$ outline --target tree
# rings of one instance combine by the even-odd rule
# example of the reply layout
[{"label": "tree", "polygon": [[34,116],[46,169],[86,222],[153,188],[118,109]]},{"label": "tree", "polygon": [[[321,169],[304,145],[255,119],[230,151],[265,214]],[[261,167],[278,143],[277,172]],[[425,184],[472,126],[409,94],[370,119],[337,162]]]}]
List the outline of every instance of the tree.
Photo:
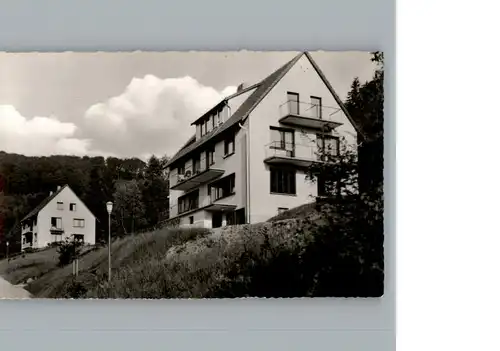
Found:
[{"label": "tree", "polygon": [[361,129],[362,133],[359,137],[358,155],[359,161],[359,185],[361,191],[367,192],[382,186],[383,182],[383,178],[384,160],[383,156],[384,148],[384,90],[383,86],[384,80],[384,69],[383,71],[384,58],[383,53],[375,52],[372,55],[372,61],[376,62],[378,67],[373,76],[372,80],[360,86],[358,78],[354,80],[346,102],[346,107],[349,113]]},{"label": "tree", "polygon": [[[317,284],[315,289],[318,293],[335,290],[340,286],[342,291],[336,291],[337,295],[350,295],[356,290],[363,291],[365,296],[380,296],[383,292],[383,271],[384,267],[383,250],[383,168],[383,105],[384,101],[383,78],[383,54],[374,52],[371,59],[379,65],[371,81],[361,84],[357,78],[353,81],[346,103],[347,109],[362,131],[358,138],[357,152],[349,147],[342,148],[338,156],[332,157],[328,150],[320,150],[320,156],[327,162],[312,165],[308,172],[308,178],[322,181],[324,187],[322,197],[317,199],[317,205],[327,222],[326,226],[313,223],[314,241],[305,251],[303,257],[308,257],[316,274]],[[316,256],[320,262],[314,264]],[[330,259],[325,259],[330,251]],[[338,286],[332,286],[336,281]]]},{"label": "tree", "polygon": [[145,207],[145,216],[150,226],[156,225],[159,221],[163,219],[164,214],[168,211],[169,205],[168,201],[169,191],[168,175],[164,171],[167,158],[160,159],[153,155],[149,160],[146,168],[144,172],[144,178],[142,184],[142,194]]},{"label": "tree", "polygon": [[138,182],[134,179],[129,181],[122,181],[117,183],[115,192],[113,198],[114,198],[115,210],[117,221],[122,229],[122,234],[134,233],[135,230],[145,226],[144,225],[148,223],[144,217],[145,211],[141,193]]}]

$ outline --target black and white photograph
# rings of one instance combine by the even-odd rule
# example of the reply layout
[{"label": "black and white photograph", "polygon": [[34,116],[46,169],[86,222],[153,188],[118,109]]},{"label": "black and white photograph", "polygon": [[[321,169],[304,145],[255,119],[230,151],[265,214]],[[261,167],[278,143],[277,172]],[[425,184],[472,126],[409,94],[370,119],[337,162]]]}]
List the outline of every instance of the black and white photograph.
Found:
[{"label": "black and white photograph", "polygon": [[66,298],[77,299],[153,299],[256,298],[381,297],[384,293],[384,55],[381,51],[241,52],[120,52],[0,53],[0,299]]}]

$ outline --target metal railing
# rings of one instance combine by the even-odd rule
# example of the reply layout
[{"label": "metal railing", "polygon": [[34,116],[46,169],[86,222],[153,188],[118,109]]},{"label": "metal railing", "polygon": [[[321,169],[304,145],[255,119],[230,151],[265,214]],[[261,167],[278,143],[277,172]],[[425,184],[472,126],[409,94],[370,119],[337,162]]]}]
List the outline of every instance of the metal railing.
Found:
[{"label": "metal railing", "polygon": [[310,145],[302,144],[297,144],[289,142],[279,141],[273,141],[265,146],[265,158],[276,157],[282,157],[306,160],[327,161],[329,157],[338,155],[338,146],[327,146],[323,147],[312,141]]},{"label": "metal railing", "polygon": [[179,174],[179,167],[172,170],[170,178],[171,182],[171,187],[176,185],[193,177],[200,173],[204,172],[209,169],[217,168],[216,165],[221,163],[225,157],[221,155],[216,156],[214,152],[213,157],[208,158],[208,163],[207,160],[206,152],[203,152],[201,157],[195,161],[194,163],[192,159],[184,164],[183,173]]},{"label": "metal railing", "polygon": [[279,106],[280,112],[280,118],[285,117],[291,115],[304,117],[324,120],[334,122],[340,122],[340,117],[344,114],[342,110],[338,108],[303,102],[300,101],[289,100]]},{"label": "metal railing", "polygon": [[302,159],[313,160],[317,159],[317,147],[313,145],[295,144],[295,143],[280,141],[273,141],[265,146],[265,158],[276,157],[281,157]]}]

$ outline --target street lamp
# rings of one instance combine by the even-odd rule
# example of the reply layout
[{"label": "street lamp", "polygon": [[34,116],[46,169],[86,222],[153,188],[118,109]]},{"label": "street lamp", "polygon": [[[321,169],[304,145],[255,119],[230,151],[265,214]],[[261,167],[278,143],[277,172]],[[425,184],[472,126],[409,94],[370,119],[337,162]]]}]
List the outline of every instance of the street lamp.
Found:
[{"label": "street lamp", "polygon": [[8,260],[9,256],[8,258],[9,254],[9,241],[6,241],[6,257]]},{"label": "street lamp", "polygon": [[111,232],[110,227],[111,229],[111,221],[110,216],[112,211],[113,205],[114,204],[110,201],[106,203],[106,204],[108,215],[108,280],[110,283],[111,279]]}]

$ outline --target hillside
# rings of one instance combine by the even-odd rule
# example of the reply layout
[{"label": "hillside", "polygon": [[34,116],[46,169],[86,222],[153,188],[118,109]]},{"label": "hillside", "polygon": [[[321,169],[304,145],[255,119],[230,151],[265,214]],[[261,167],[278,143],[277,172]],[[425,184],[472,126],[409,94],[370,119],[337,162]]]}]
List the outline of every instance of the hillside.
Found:
[{"label": "hillside", "polygon": [[[368,278],[351,274],[347,280],[341,273],[336,273],[339,279],[345,279],[341,285],[332,283],[330,274],[321,279],[321,271],[333,266],[349,268],[349,261],[339,261],[331,247],[325,244],[324,237],[334,234],[327,230],[329,222],[310,206],[303,206],[281,214],[281,220],[249,225],[230,226],[216,230],[197,228],[188,229],[166,228],[157,231],[116,239],[112,245],[112,281],[108,285],[108,253],[106,247],[94,248],[79,259],[79,276],[73,277],[71,264],[64,267],[57,267],[57,260],[53,249],[21,256],[10,262],[0,261],[0,274],[15,284],[26,282],[30,278],[38,278],[28,282],[26,289],[36,297],[47,298],[211,298],[256,296],[261,297],[336,296],[346,296]],[[364,294],[371,296],[378,294],[381,287],[376,285]],[[297,218],[297,212],[302,213],[301,218]]]}]

